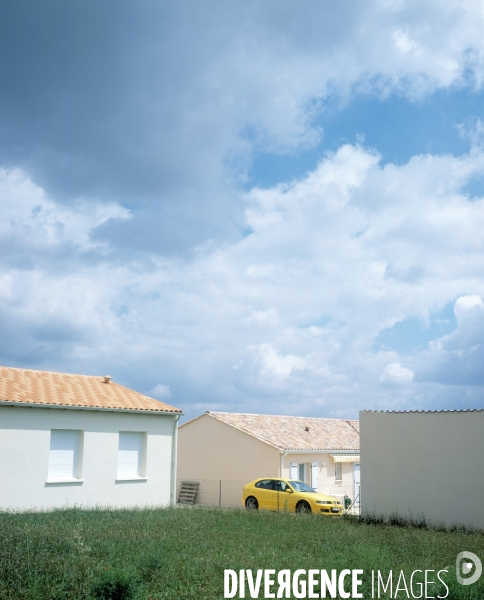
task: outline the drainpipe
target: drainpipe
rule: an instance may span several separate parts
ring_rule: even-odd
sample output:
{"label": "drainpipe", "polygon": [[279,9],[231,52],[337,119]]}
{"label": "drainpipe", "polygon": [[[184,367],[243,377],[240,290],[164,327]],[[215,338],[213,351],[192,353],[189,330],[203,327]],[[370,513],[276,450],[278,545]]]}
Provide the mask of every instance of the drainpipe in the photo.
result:
{"label": "drainpipe", "polygon": [[180,415],[176,415],[174,419],[173,428],[172,441],[171,464],[171,476],[170,503],[173,507],[176,503],[176,478],[177,456],[177,432],[178,428],[177,425]]}
{"label": "drainpipe", "polygon": [[284,457],[288,454],[288,450],[287,449],[281,454],[280,461],[280,470],[279,477],[282,478],[283,468],[283,461]]}

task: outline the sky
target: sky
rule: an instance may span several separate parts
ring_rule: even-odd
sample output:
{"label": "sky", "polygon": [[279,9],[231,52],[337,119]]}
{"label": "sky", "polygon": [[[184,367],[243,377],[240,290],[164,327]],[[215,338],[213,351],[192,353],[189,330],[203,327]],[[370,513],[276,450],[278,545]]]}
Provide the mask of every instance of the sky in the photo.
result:
{"label": "sky", "polygon": [[184,410],[186,420],[209,410],[357,419],[359,410],[430,410],[484,408],[484,4],[457,0],[301,0],[176,0],[71,0],[0,0],[0,365],[112,377],[119,383]]}

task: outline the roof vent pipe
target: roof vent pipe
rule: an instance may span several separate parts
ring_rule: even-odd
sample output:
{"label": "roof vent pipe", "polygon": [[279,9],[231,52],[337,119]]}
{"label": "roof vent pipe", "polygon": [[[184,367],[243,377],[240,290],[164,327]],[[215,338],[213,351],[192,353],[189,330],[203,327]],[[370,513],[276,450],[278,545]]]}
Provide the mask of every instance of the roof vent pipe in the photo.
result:
{"label": "roof vent pipe", "polygon": [[105,376],[104,377],[104,383],[110,383],[111,379],[112,378],[108,375],[107,375]]}

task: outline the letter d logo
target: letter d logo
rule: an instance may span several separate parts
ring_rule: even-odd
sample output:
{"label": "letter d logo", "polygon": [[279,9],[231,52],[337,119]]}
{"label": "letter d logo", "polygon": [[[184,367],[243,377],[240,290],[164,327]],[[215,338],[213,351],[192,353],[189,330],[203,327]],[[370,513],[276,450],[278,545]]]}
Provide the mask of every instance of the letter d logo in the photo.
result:
{"label": "letter d logo", "polygon": [[[459,583],[463,585],[470,585],[476,582],[482,574],[482,564],[479,558],[473,553],[464,551],[459,553],[456,560],[456,576]],[[475,573],[469,577],[462,577],[470,572],[475,565]],[[466,561],[462,563],[463,559]]]}

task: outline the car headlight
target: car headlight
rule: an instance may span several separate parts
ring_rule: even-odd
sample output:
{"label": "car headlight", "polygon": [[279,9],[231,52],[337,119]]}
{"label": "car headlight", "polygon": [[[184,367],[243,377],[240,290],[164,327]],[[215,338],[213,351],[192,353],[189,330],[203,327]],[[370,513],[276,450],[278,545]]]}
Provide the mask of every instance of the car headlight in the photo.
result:
{"label": "car headlight", "polygon": [[333,504],[329,501],[324,501],[320,500],[315,502],[317,503],[315,504],[328,505]]}

